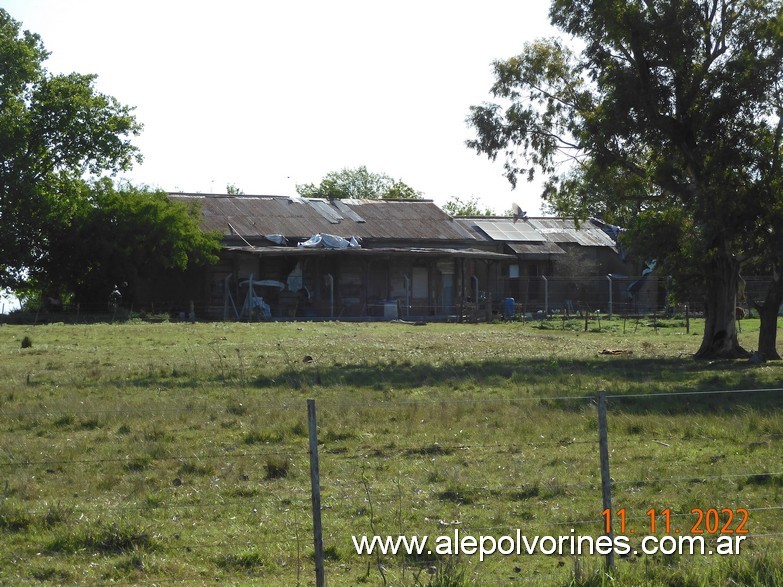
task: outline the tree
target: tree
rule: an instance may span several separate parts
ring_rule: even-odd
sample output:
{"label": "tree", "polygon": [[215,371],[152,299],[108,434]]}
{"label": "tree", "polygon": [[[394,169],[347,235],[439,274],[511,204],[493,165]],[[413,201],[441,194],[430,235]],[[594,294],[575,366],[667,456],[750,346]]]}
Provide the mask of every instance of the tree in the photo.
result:
{"label": "tree", "polygon": [[0,9],[0,222],[0,288],[19,286],[30,271],[35,271],[50,249],[49,227],[57,221],[72,214],[84,193],[81,187],[82,178],[88,174],[114,173],[128,168],[141,157],[129,140],[142,130],[129,109],[111,97],[95,92],[95,76],[78,74],[52,75],[42,66],[48,55],[39,36],[24,30],[5,10]]}
{"label": "tree", "polygon": [[749,199],[748,205],[753,207],[755,222],[751,229],[745,232],[742,243],[748,260],[746,264],[759,273],[769,275],[770,281],[762,301],[750,297],[747,301],[758,311],[761,323],[758,340],[758,351],[765,359],[781,359],[776,349],[778,312],[783,302],[783,115],[783,92],[780,92],[776,102],[777,116],[777,127],[772,137],[762,137],[771,141],[765,151],[770,154],[761,168],[756,188]]}
{"label": "tree", "polygon": [[326,175],[318,186],[311,183],[307,184],[297,184],[296,189],[298,194],[303,197],[331,199],[420,199],[423,195],[400,180],[396,180],[386,174],[369,172],[364,165],[355,169],[345,168],[337,172],[331,172]]}
{"label": "tree", "polygon": [[443,210],[451,216],[489,216],[493,215],[493,211],[489,208],[482,205],[476,196],[463,199],[455,195],[447,201],[443,206]]}
{"label": "tree", "polygon": [[140,279],[154,279],[164,272],[182,272],[193,267],[216,262],[221,243],[221,235],[203,232],[200,227],[201,215],[198,208],[170,200],[165,192],[124,184],[116,188],[108,178],[91,183],[81,183],[82,197],[78,198],[79,206],[73,215],[51,227],[49,251],[30,277],[31,286],[48,296],[68,298],[87,307],[103,306],[114,284],[125,284],[124,291],[132,295]]}
{"label": "tree", "polygon": [[[497,103],[472,107],[469,119],[478,136],[467,145],[492,158],[504,154],[506,175],[513,185],[520,174],[531,178],[537,170],[550,175],[544,196],[558,211],[585,210],[597,203],[610,214],[680,209],[693,225],[688,235],[705,285],[705,332],[696,357],[735,357],[748,355],[738,342],[735,315],[742,239],[758,220],[758,209],[747,202],[757,197],[760,175],[770,154],[766,147],[778,128],[772,97],[783,72],[780,3],[776,0],[646,0],[642,2],[597,2],[585,0],[553,0],[550,12],[551,23],[585,44],[578,56],[557,40],[543,40],[526,46],[522,55],[495,64],[494,96],[505,102],[505,108]],[[628,187],[629,191],[611,192],[618,186]]]}

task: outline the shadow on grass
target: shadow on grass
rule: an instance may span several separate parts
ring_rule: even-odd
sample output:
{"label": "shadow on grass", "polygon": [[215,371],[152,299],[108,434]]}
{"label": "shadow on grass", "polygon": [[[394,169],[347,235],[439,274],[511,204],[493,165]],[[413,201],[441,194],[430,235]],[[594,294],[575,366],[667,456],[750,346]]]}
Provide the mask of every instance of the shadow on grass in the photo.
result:
{"label": "shadow on grass", "polygon": [[[741,388],[734,388],[741,391],[725,393],[709,393],[709,390],[699,390],[695,393],[689,394],[678,393],[675,389],[671,395],[657,395],[628,397],[614,396],[609,399],[609,409],[612,414],[652,414],[675,415],[683,414],[706,415],[736,414],[738,410],[753,410],[762,414],[783,410],[783,392],[770,388],[746,386]],[[716,387],[716,391],[725,389]]]}
{"label": "shadow on grass", "polygon": [[[616,357],[608,358],[600,357],[593,359],[563,360],[559,359],[522,359],[515,361],[482,360],[455,364],[362,364],[292,368],[273,374],[258,376],[253,383],[256,388],[272,388],[286,383],[295,387],[318,386],[324,388],[347,386],[383,389],[386,385],[401,389],[454,384],[474,383],[478,385],[493,385],[524,384],[531,388],[557,386],[559,378],[580,376],[588,386],[594,378],[597,392],[599,384],[608,393],[613,393],[612,388],[633,388],[629,393],[643,393],[661,385],[672,391],[703,391],[736,388],[738,384],[750,388],[763,386],[783,374],[783,363],[768,363],[774,374],[762,370],[746,361],[728,361],[717,363],[700,362],[690,358],[674,359]],[[559,395],[585,395],[581,392],[573,392],[564,387]]]}
{"label": "shadow on grass", "polygon": [[[763,410],[783,408],[783,393],[762,390],[778,387],[783,375],[783,362],[769,363],[761,367],[744,361],[701,362],[690,358],[674,359],[619,357],[599,357],[592,359],[569,360],[551,359],[521,359],[513,362],[486,360],[447,365],[419,364],[393,365],[347,365],[292,368],[276,374],[256,378],[252,384],[259,389],[275,388],[284,385],[297,389],[334,389],[342,387],[363,389],[385,392],[392,389],[401,392],[430,387],[458,391],[466,388],[472,395],[481,394],[483,387],[504,390],[491,397],[512,400],[538,396],[543,404],[567,411],[584,409],[584,403],[566,399],[572,397],[590,397],[602,390],[611,396],[611,410],[629,413],[720,413],[734,411],[739,405]],[[726,390],[760,390],[752,393],[707,393]],[[442,391],[436,398],[442,399]]]}

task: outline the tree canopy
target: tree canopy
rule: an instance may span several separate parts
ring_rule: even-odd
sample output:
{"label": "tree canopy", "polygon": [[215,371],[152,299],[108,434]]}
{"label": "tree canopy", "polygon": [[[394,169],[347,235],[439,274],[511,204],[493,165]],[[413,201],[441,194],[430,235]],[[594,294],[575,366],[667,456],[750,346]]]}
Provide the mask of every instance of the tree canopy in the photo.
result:
{"label": "tree canopy", "polygon": [[[521,175],[530,179],[539,171],[549,176],[544,196],[560,214],[599,214],[612,222],[679,211],[687,226],[688,247],[704,283],[706,328],[697,357],[729,357],[746,355],[737,340],[735,309],[744,239],[765,219],[756,203],[760,197],[780,197],[769,190],[772,161],[779,160],[780,110],[776,101],[783,72],[783,22],[779,0],[646,0],[642,2],[596,2],[585,0],[553,0],[550,11],[551,23],[576,39],[584,47],[578,54],[560,40],[545,39],[526,45],[522,54],[494,64],[496,82],[491,90],[497,102],[472,107],[469,120],[478,135],[467,145],[492,158],[504,156],[506,175],[513,185]],[[670,243],[654,241],[663,248]]]}
{"label": "tree canopy", "polygon": [[403,182],[383,173],[376,173],[368,171],[364,165],[354,169],[345,168],[339,171],[329,173],[323,178],[318,186],[311,183],[305,184],[297,184],[296,189],[298,194],[303,197],[334,199],[420,199],[423,195]]}
{"label": "tree canopy", "polygon": [[464,198],[454,196],[447,201],[443,206],[443,210],[453,217],[456,216],[489,216],[493,215],[493,210],[481,203],[476,196]]}
{"label": "tree canopy", "polygon": [[43,66],[48,55],[39,36],[21,29],[21,25],[10,17],[7,11],[0,9],[0,223],[0,287],[18,287],[28,272],[40,266],[49,251],[49,227],[52,221],[71,215],[83,195],[82,180],[86,174],[99,175],[128,169],[141,158],[138,150],[130,140],[139,134],[142,127],[135,119],[130,107],[122,105],[114,98],[97,92],[95,86],[96,76],[82,74],[52,75]]}
{"label": "tree canopy", "polygon": [[38,290],[55,297],[69,297],[87,307],[102,306],[114,284],[126,284],[123,289],[132,295],[140,279],[152,280],[167,271],[180,271],[217,261],[221,240],[220,235],[203,232],[200,227],[201,215],[198,208],[170,200],[165,192],[125,184],[117,187],[107,178],[90,184],[82,183],[83,197],[78,199],[79,205],[71,217],[53,225],[50,231],[51,249],[32,276],[31,283]]}

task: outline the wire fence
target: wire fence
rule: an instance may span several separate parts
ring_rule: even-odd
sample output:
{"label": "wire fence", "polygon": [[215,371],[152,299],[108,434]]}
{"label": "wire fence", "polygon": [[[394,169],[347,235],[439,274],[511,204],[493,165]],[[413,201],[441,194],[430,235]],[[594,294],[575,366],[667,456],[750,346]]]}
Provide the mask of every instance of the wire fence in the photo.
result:
{"label": "wire fence", "polygon": [[[498,583],[564,584],[604,565],[600,553],[576,555],[570,550],[578,536],[595,540],[609,531],[628,537],[632,554],[616,558],[617,573],[632,569],[642,559],[660,563],[660,557],[637,555],[643,536],[705,536],[712,549],[719,538],[742,536],[751,552],[781,547],[783,466],[779,459],[783,425],[775,414],[783,405],[780,389],[606,395],[609,463],[600,461],[597,396],[530,397],[499,399],[319,400],[317,421],[320,504],[325,577],[333,585],[365,581],[371,584],[427,585],[444,576],[474,578],[501,577]],[[20,554],[15,561],[17,571],[28,577],[58,569],[60,554],[67,565],[89,564],[95,553],[139,558],[129,576],[161,584],[233,578],[283,577],[286,584],[312,584],[315,576],[311,468],[305,399],[269,404],[248,397],[222,405],[195,401],[107,409],[100,402],[58,406],[42,397],[37,408],[17,410],[6,400],[0,413],[0,478],[5,483],[0,506],[0,530],[13,538],[35,528],[46,530],[39,547],[46,557]],[[430,537],[421,552],[357,553],[357,540]],[[604,511],[602,465],[611,467],[611,511]],[[157,562],[166,553],[178,553],[186,562],[182,568]],[[704,564],[716,566],[720,558],[703,556]],[[71,582],[92,581],[70,574]],[[536,536],[539,547],[526,552]]]}
{"label": "wire fence", "polygon": [[[653,275],[643,277],[611,274],[599,277],[557,277],[537,276],[507,284],[503,289],[514,301],[514,316],[534,318],[542,316],[569,316],[600,312],[609,316],[624,316],[657,315],[661,317],[682,316],[688,311],[693,315],[703,314],[704,306],[700,296],[696,295],[690,300],[673,301],[670,279]],[[770,278],[759,276],[748,276],[743,279],[743,289],[738,294],[737,305],[750,315],[754,312],[752,302],[762,303],[771,282]],[[494,314],[504,314],[503,302],[497,291],[493,295]]]}
{"label": "wire fence", "polygon": [[[484,321],[496,319],[526,320],[595,315],[631,317],[646,316],[668,317],[703,314],[703,304],[699,298],[674,303],[671,299],[669,279],[652,275],[647,277],[614,275],[598,276],[548,276],[541,275],[513,279],[505,278],[480,285],[467,284],[461,291],[445,290],[435,287],[423,297],[415,298],[408,295],[382,299],[367,294],[343,296],[339,288],[327,299],[314,299],[305,304],[290,301],[275,290],[273,296],[241,301],[238,309],[221,303],[180,299],[134,301],[127,296],[118,303],[110,300],[100,305],[64,304],[57,300],[48,299],[37,305],[31,305],[17,316],[4,316],[7,321],[18,319],[39,322],[56,322],[125,321],[130,320],[187,322],[199,320],[254,321],[309,320],[371,320],[414,319],[452,321]],[[738,294],[738,304],[744,315],[754,315],[752,301],[763,302],[771,279],[766,277],[750,276],[744,278],[743,290]]]}

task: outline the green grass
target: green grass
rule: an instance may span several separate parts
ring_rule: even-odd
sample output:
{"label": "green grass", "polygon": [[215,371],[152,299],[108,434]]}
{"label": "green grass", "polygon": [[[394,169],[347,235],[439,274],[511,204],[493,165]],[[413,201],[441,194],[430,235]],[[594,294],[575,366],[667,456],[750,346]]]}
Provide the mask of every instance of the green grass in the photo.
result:
{"label": "green grass", "polygon": [[[306,585],[314,583],[306,398],[317,399],[322,506],[327,582],[333,585],[781,585],[783,469],[783,398],[779,392],[707,393],[716,390],[756,390],[782,387],[783,363],[752,365],[744,361],[695,362],[691,356],[700,341],[700,323],[694,320],[689,335],[680,321],[635,322],[604,318],[584,331],[584,322],[407,325],[351,323],[0,325],[0,584],[159,584]],[[750,536],[740,556],[619,556],[612,580],[606,578],[601,557],[543,556],[474,556],[368,557],[354,553],[351,534],[467,534],[499,537],[519,529],[525,535],[601,534],[601,495],[594,396],[601,390],[609,394],[609,438],[614,510],[625,507],[628,525],[640,536],[650,523],[647,510],[671,508],[673,522],[689,531],[695,520],[691,508],[748,508]],[[759,322],[745,319],[740,337],[746,348],[754,348]],[[628,351],[621,355],[600,354],[607,349]]]}

